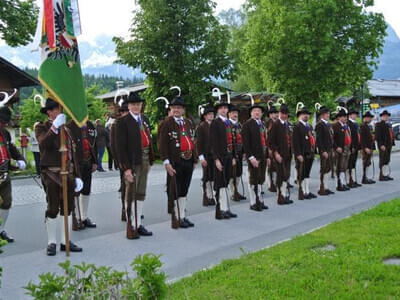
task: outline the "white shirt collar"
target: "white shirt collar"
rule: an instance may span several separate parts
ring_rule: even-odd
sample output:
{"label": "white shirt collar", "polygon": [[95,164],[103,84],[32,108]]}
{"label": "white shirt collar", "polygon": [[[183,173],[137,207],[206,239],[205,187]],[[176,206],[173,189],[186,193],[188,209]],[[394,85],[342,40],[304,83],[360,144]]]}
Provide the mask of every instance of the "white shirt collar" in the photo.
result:
{"label": "white shirt collar", "polygon": [[135,114],[131,112],[129,112],[133,118],[137,121],[138,121],[138,119],[140,116],[140,114]]}
{"label": "white shirt collar", "polygon": [[345,126],[345,123],[343,123],[340,121],[338,121],[342,127]]}
{"label": "white shirt collar", "polygon": [[302,121],[304,120],[299,119],[299,123],[300,122],[305,126],[307,126],[307,122]]}
{"label": "white shirt collar", "polygon": [[221,118],[221,120],[225,122],[227,119],[228,118],[221,116],[223,115],[218,115],[219,118]]}
{"label": "white shirt collar", "polygon": [[234,119],[229,119],[232,124],[236,125],[238,121],[232,120]]}
{"label": "white shirt collar", "polygon": [[350,118],[349,117],[349,121],[354,122],[352,123],[356,123],[356,120],[354,120]]}
{"label": "white shirt collar", "polygon": [[322,121],[326,124],[330,123],[326,120],[321,118]]}
{"label": "white shirt collar", "polygon": [[178,117],[180,118],[173,116],[175,117],[173,117],[176,122],[178,123],[180,121],[184,122],[183,121],[183,117]]}
{"label": "white shirt collar", "polygon": [[286,122],[287,121],[284,121],[279,118],[279,121],[282,122],[280,123],[284,125]]}

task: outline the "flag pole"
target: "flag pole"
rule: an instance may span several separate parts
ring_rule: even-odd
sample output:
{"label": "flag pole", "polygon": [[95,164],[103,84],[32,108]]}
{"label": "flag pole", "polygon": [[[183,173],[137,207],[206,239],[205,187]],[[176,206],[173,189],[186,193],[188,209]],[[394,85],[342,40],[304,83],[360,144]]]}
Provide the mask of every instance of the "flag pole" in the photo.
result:
{"label": "flag pole", "polygon": [[65,242],[66,257],[69,257],[70,253],[69,227],[68,220],[68,187],[67,182],[68,178],[67,161],[67,151],[65,135],[65,128],[62,124],[60,132],[60,142],[61,162],[61,171],[62,189],[64,217]]}

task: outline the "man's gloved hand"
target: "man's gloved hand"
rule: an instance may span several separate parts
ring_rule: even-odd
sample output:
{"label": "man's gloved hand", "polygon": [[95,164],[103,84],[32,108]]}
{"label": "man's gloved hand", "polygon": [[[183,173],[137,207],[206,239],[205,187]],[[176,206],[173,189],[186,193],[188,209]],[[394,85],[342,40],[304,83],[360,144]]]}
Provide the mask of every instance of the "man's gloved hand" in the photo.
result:
{"label": "man's gloved hand", "polygon": [[65,114],[62,114],[62,113],[58,115],[53,122],[53,126],[57,129],[58,129],[63,125],[66,123],[66,118]]}
{"label": "man's gloved hand", "polygon": [[22,170],[25,170],[26,166],[26,164],[24,160],[18,160],[16,164],[17,164],[17,167]]}
{"label": "man's gloved hand", "polygon": [[79,178],[75,178],[75,190],[73,191],[78,192],[80,192],[83,188],[83,181]]}

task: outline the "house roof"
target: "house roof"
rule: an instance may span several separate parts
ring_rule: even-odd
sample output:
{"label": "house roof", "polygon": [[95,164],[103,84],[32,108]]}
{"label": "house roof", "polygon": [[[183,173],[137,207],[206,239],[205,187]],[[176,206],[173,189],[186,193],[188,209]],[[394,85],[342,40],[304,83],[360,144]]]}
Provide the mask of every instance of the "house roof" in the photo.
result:
{"label": "house roof", "polygon": [[373,79],[375,80],[370,80],[367,82],[370,94],[374,97],[400,97],[400,80],[391,80]]}
{"label": "house roof", "polygon": [[[129,86],[121,88],[123,90],[125,90],[129,92],[127,93],[137,92],[141,92],[147,89],[148,85],[147,85],[143,83],[138,83],[140,84],[136,84]],[[115,96],[117,92],[117,90],[115,90],[98,96],[95,98],[101,99],[105,101],[113,101]]]}
{"label": "house roof", "polygon": [[0,56],[0,73],[5,74],[7,78],[9,78],[12,83],[13,88],[18,88],[32,86],[36,86],[40,85],[40,82],[35,78],[19,68],[10,62]]}

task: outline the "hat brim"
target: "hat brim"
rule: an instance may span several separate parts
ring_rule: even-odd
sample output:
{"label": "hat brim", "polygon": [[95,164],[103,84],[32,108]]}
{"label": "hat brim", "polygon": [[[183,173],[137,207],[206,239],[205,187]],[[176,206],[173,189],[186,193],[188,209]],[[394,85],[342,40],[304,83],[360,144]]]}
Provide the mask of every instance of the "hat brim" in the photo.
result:
{"label": "hat brim", "polygon": [[264,107],[260,105],[254,105],[250,107],[249,111],[250,113],[253,109],[258,108],[262,110],[263,113],[264,111]]}
{"label": "hat brim", "polygon": [[383,113],[381,113],[380,116],[382,116],[386,115],[390,117],[391,115],[391,113],[387,112]]}
{"label": "hat brim", "polygon": [[297,117],[303,114],[310,115],[312,114],[307,110],[302,110],[304,111],[299,111],[296,113]]}
{"label": "hat brim", "polygon": [[214,108],[216,109],[214,110],[218,110],[219,108],[224,106],[228,108],[229,109],[231,108],[231,104],[227,103],[217,103],[219,104],[215,104]]}
{"label": "hat brim", "polygon": [[55,103],[52,103],[48,106],[42,107],[40,110],[41,113],[43,114],[47,114],[47,111],[50,110],[51,110],[55,108],[60,106],[57,102],[53,102]]}

